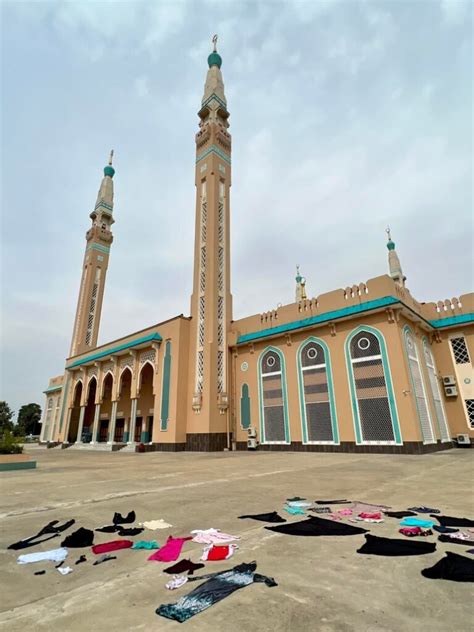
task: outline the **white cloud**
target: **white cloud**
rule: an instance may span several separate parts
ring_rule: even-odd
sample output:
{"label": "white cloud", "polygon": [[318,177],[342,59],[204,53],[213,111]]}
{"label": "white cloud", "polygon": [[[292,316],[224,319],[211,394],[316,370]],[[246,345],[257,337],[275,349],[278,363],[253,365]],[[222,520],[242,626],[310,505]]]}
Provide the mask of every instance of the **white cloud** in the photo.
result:
{"label": "white cloud", "polygon": [[471,15],[471,26],[472,24],[472,3],[468,0],[441,0],[441,7],[442,13],[447,23],[451,25],[457,25],[468,22]]}

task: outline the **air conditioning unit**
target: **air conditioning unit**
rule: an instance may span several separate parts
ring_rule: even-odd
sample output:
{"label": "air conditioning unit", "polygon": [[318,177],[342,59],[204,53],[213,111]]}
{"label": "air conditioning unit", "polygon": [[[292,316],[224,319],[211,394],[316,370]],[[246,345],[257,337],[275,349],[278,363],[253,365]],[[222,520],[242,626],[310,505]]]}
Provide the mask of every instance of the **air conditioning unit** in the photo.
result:
{"label": "air conditioning unit", "polygon": [[455,397],[458,395],[458,391],[456,387],[457,386],[445,386],[444,390],[445,392],[445,396],[448,397]]}
{"label": "air conditioning unit", "polygon": [[258,437],[257,436],[257,429],[254,427],[249,427],[247,431],[248,433],[248,437],[249,439]]}
{"label": "air conditioning unit", "polygon": [[257,439],[253,438],[249,438],[247,441],[247,448],[250,450],[256,450],[258,446],[258,442]]}
{"label": "air conditioning unit", "polygon": [[442,377],[442,381],[444,386],[453,386],[456,384],[455,377],[454,375],[446,375]]}
{"label": "air conditioning unit", "polygon": [[456,438],[458,444],[461,445],[470,445],[470,438],[468,434],[458,434]]}

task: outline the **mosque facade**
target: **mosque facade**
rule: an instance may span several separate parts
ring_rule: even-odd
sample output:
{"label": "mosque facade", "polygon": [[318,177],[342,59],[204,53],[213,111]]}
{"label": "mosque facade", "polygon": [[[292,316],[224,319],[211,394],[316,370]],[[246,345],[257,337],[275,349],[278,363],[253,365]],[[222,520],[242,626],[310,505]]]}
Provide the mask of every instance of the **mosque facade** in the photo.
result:
{"label": "mosque facade", "polygon": [[104,173],[88,231],[71,345],[63,374],[48,381],[40,441],[49,446],[100,450],[215,451],[227,449],[409,453],[420,454],[474,441],[474,293],[431,303],[419,303],[409,292],[394,242],[388,233],[388,274],[311,298],[306,295],[305,280],[297,270],[294,302],[263,313],[233,320],[230,284],[230,205],[232,140],[229,131],[229,115],[221,70],[222,59],[215,48],[208,58],[208,68],[196,137],[196,205],[193,284],[190,316],[181,315],[102,345],[97,345],[104,290],[111,248],[114,200],[112,154]]}

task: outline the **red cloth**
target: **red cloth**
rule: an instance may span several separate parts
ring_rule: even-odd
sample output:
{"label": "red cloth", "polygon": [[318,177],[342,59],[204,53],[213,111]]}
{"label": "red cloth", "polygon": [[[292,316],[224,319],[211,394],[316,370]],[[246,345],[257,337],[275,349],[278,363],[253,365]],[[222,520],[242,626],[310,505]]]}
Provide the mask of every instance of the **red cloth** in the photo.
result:
{"label": "red cloth", "polygon": [[93,546],[92,549],[93,553],[97,554],[101,554],[110,552],[122,549],[131,548],[134,542],[130,540],[115,540]]}
{"label": "red cloth", "polygon": [[151,555],[148,559],[150,561],[159,561],[166,562],[173,561],[177,560],[180,554],[181,550],[183,546],[186,541],[192,540],[192,537],[180,538],[174,538],[170,535],[165,545],[160,549]]}
{"label": "red cloth", "polygon": [[370,519],[379,520],[381,519],[381,513],[375,513],[361,512],[359,515],[359,517],[366,519]]}
{"label": "red cloth", "polygon": [[208,561],[213,561],[224,560],[230,557],[230,549],[229,545],[215,545],[208,551],[207,558]]}

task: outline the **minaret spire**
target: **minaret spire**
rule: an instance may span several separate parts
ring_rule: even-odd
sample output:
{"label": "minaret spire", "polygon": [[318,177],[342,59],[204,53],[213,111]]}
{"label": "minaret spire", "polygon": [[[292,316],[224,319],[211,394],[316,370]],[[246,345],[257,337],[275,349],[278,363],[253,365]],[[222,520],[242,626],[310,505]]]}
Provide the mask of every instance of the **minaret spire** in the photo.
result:
{"label": "minaret spire", "polygon": [[395,282],[402,287],[404,287],[406,278],[403,273],[398,255],[395,249],[395,242],[392,241],[391,236],[391,231],[389,225],[386,230],[388,238],[387,245],[388,253],[389,271],[390,275]]}
{"label": "minaret spire", "polygon": [[295,302],[299,302],[307,298],[305,285],[306,283],[306,279],[300,275],[300,266],[296,264],[296,269],[297,273],[295,278],[296,282]]}

